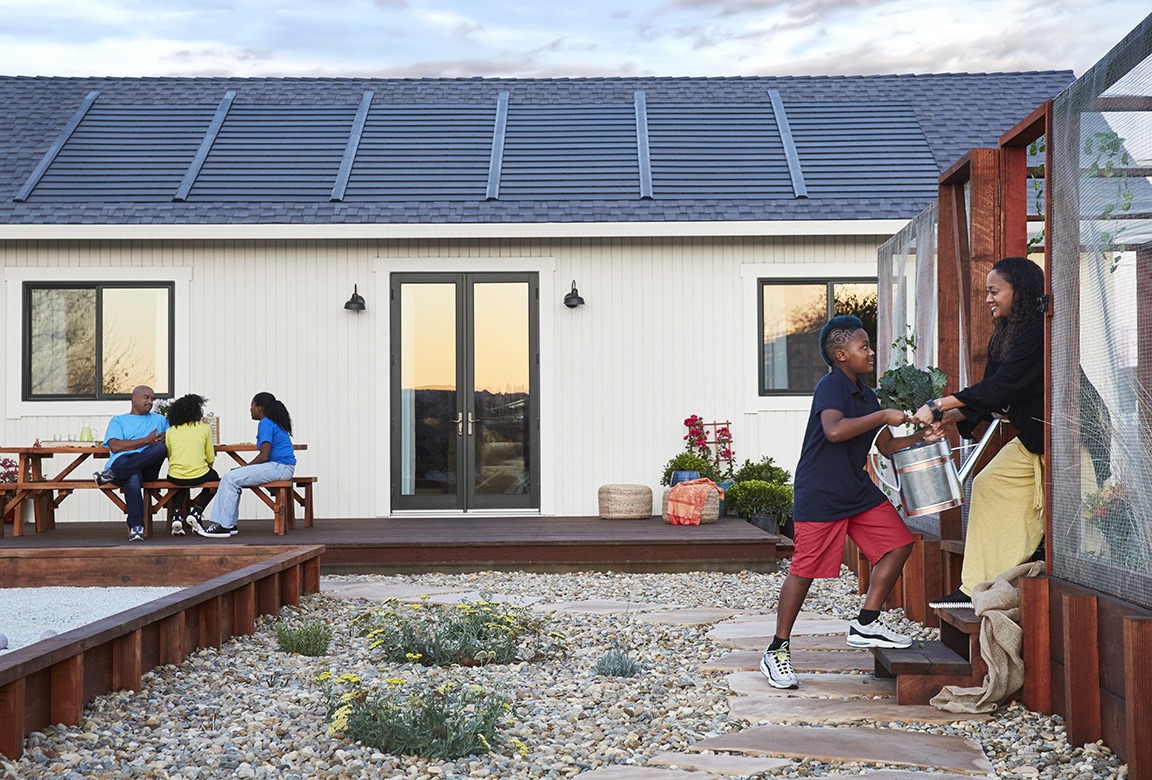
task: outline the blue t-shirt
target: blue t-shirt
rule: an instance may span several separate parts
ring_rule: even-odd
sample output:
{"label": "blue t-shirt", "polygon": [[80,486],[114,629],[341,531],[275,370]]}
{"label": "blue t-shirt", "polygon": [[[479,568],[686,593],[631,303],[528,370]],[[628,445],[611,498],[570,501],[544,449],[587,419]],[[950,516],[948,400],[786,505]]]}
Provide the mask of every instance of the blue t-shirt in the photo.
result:
{"label": "blue t-shirt", "polygon": [[[128,413],[114,416],[109,423],[105,432],[104,443],[106,447],[111,439],[131,440],[141,438],[155,431],[163,433],[168,429],[169,425],[166,417],[157,413],[142,415]],[[119,457],[131,453],[139,452],[145,448],[143,446],[131,450],[127,450],[110,454],[108,461],[108,467]]]}
{"label": "blue t-shirt", "polygon": [[820,417],[822,410],[837,409],[847,418],[861,417],[879,410],[877,395],[858,378],[854,384],[840,368],[833,368],[816,386],[794,484],[794,502],[793,517],[795,521],[829,522],[843,519],[875,507],[887,499],[864,469],[868,452],[879,426],[844,442],[834,443],[825,437]]}
{"label": "blue t-shirt", "polygon": [[271,420],[266,417],[258,422],[257,442],[258,446],[267,441],[271,443],[271,448],[268,461],[291,465],[296,465],[296,460],[290,436],[279,426]]}

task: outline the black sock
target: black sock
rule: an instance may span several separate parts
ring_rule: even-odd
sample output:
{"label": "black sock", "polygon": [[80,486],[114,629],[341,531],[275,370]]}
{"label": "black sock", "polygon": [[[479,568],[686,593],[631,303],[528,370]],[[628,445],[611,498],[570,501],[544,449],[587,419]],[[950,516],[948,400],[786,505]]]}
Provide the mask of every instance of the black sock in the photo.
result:
{"label": "black sock", "polygon": [[778,650],[785,644],[788,642],[788,638],[780,638],[779,636],[775,636],[772,642],[767,649],[770,651]]}
{"label": "black sock", "polygon": [[873,610],[861,609],[857,619],[860,625],[867,625],[878,619],[881,613],[881,610]]}

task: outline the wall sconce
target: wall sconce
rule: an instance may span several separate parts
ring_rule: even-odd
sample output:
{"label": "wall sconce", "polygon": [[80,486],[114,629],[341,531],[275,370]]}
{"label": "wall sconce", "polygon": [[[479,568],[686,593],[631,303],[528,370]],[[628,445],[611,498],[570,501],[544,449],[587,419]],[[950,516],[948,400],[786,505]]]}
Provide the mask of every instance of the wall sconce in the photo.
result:
{"label": "wall sconce", "polygon": [[565,296],[563,303],[569,308],[573,309],[579,306],[584,305],[585,301],[579,294],[574,280],[573,279],[571,291]]}
{"label": "wall sconce", "polygon": [[365,310],[365,301],[363,297],[358,294],[357,285],[354,285],[354,293],[344,305],[344,309],[359,312]]}

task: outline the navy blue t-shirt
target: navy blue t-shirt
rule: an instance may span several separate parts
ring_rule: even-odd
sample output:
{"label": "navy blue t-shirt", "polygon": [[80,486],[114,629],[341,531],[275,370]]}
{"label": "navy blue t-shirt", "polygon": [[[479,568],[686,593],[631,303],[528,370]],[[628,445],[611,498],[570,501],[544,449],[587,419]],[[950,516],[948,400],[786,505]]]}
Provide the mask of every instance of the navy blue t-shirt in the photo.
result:
{"label": "navy blue t-shirt", "polygon": [[825,437],[820,417],[821,412],[828,409],[837,409],[847,418],[861,417],[879,410],[877,395],[858,378],[854,384],[840,368],[834,368],[817,383],[794,483],[794,502],[793,517],[795,521],[828,522],[840,520],[875,507],[887,499],[864,469],[868,453],[879,426],[845,442],[833,443]]}

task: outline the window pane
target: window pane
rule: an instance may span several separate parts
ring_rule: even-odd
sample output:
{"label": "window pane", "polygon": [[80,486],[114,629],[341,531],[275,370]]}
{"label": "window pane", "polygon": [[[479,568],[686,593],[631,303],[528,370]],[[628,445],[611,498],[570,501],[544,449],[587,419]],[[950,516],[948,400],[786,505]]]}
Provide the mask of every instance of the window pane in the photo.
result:
{"label": "window pane", "polygon": [[818,343],[819,333],[827,319],[827,285],[822,283],[810,284],[763,284],[762,290],[763,329],[762,334],[763,363],[762,368],[762,392],[787,391],[798,393],[810,393],[828,368],[820,356]]}
{"label": "window pane", "polygon": [[96,390],[96,294],[94,289],[35,289],[31,291],[30,332],[30,391],[32,395],[94,395]]}
{"label": "window pane", "polygon": [[129,394],[136,385],[150,385],[158,395],[170,393],[169,380],[169,317],[170,307],[168,288],[105,288],[103,292],[102,363],[102,391],[106,394]]}
{"label": "window pane", "polygon": [[[835,315],[852,315],[860,318],[869,337],[873,349],[877,349],[877,285],[873,283],[838,283],[833,283],[834,307]],[[875,388],[877,380],[875,372],[871,372],[863,377],[864,383]]]}

